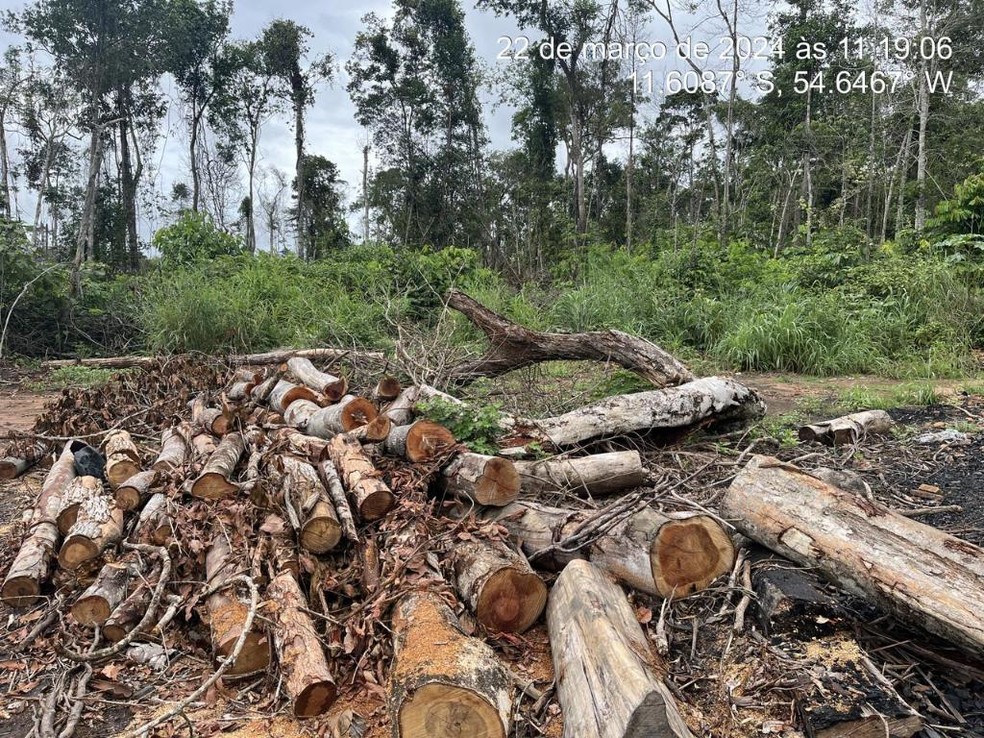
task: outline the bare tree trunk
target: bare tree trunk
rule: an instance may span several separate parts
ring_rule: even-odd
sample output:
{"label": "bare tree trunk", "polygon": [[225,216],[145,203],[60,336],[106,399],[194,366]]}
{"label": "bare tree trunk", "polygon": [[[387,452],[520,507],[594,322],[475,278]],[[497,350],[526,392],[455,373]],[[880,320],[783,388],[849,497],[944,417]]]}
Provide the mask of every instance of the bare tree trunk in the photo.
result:
{"label": "bare tree trunk", "polygon": [[363,148],[362,195],[363,199],[363,241],[368,243],[369,239],[370,222],[369,217],[368,173],[369,171],[369,155],[370,147],[366,144]]}
{"label": "bare tree trunk", "polygon": [[[926,187],[927,159],[926,138],[930,108],[928,84],[929,68],[929,61],[923,58],[920,64],[919,103],[919,121],[917,167],[917,195],[914,226],[917,231],[921,231],[925,227],[926,213]],[[928,18],[926,4],[926,0],[920,0],[920,40],[928,33]]]}
{"label": "bare tree trunk", "polygon": [[9,157],[5,127],[5,110],[0,110],[0,215],[9,219],[11,215],[10,180],[10,174]]}
{"label": "bare tree trunk", "polygon": [[94,226],[96,201],[102,158],[102,126],[98,123],[93,123],[93,129],[90,136],[88,171],[85,197],[79,223],[79,227],[76,239],[76,251],[73,262],[72,279],[73,292],[77,295],[81,292],[81,280],[80,273],[83,262],[92,258],[94,245]]}

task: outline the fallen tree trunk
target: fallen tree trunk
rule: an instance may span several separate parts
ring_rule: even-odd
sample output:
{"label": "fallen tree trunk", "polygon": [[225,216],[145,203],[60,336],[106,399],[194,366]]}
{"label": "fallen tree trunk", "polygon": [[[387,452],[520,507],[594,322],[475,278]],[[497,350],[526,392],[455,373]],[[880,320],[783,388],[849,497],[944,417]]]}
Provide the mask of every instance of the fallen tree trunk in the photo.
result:
{"label": "fallen tree trunk", "polygon": [[317,437],[328,438],[338,433],[348,432],[367,424],[377,416],[378,412],[374,404],[366,398],[353,395],[346,395],[336,404],[327,406],[311,416],[304,432]]}
{"label": "fallen tree trunk", "polygon": [[239,490],[239,485],[231,480],[239,460],[245,451],[246,440],[243,434],[233,433],[225,436],[214,451],[200,474],[192,483],[190,487],[190,495],[205,499],[222,499],[231,495]]}
{"label": "fallen tree trunk", "polygon": [[300,357],[292,357],[287,362],[290,371],[300,382],[316,392],[323,395],[332,403],[339,401],[347,392],[347,380],[343,377],[339,377],[319,371],[308,358]]}
{"label": "fallen tree trunk", "polygon": [[[223,357],[227,363],[237,365],[249,365],[280,364],[293,357],[326,360],[339,359],[347,357],[382,361],[386,359],[382,352],[361,351],[345,349],[317,348],[318,349],[283,350],[252,354],[234,355]],[[42,369],[54,369],[67,366],[81,366],[120,369],[137,367],[142,368],[156,367],[160,361],[160,357],[126,356],[53,360],[42,362]],[[198,356],[183,355],[172,358],[185,358],[199,360]]]}
{"label": "fallen tree trunk", "polygon": [[3,581],[0,597],[10,607],[26,607],[34,604],[40,598],[41,586],[47,579],[58,547],[59,533],[55,519],[63,496],[75,476],[74,455],[69,441],[65,446],[46,476],[41,492],[35,505],[26,535]]}
{"label": "fallen tree trunk", "polygon": [[330,709],[336,699],[337,691],[334,680],[329,670],[322,646],[310,616],[306,612],[309,606],[293,573],[286,571],[273,578],[267,590],[267,595],[274,607],[274,623],[273,632],[278,654],[278,659],[286,690],[291,699],[294,716],[300,718],[322,715]]}
{"label": "fallen tree trunk", "polygon": [[491,348],[478,359],[464,362],[453,368],[450,375],[453,380],[466,383],[481,377],[493,377],[536,363],[563,359],[572,360],[591,360],[618,364],[640,375],[657,387],[680,384],[693,380],[694,376],[687,367],[666,351],[645,339],[615,330],[568,334],[533,331],[517,324],[492,311],[458,290],[452,290],[448,297],[448,305],[462,313],[487,335]]}
{"label": "fallen tree trunk", "polygon": [[150,497],[152,489],[157,482],[158,474],[154,469],[137,473],[129,478],[115,490],[114,496],[116,503],[122,510],[127,511],[135,510]]}
{"label": "fallen tree trunk", "polygon": [[385,407],[384,414],[391,419],[394,425],[401,426],[411,423],[415,414],[415,408],[418,403],[437,398],[449,403],[464,406],[465,402],[453,396],[428,385],[420,384],[403,389],[397,397]]}
{"label": "fallen tree trunk", "polygon": [[445,492],[470,500],[479,505],[501,507],[509,504],[515,500],[519,492],[521,481],[514,462],[504,458],[470,453],[463,453],[442,470],[441,485]]}
{"label": "fallen tree trunk", "polygon": [[[213,651],[216,658],[225,658],[231,655],[233,647],[243,631],[249,608],[233,590],[227,588],[210,595],[206,601]],[[254,623],[235,662],[225,673],[230,678],[245,677],[264,671],[270,663],[270,643],[266,633],[262,630],[257,618]],[[229,541],[222,531],[214,536],[206,556],[206,589],[212,589],[222,585],[235,574],[238,568],[233,557]]]}
{"label": "fallen tree trunk", "polygon": [[110,485],[114,489],[141,470],[139,452],[129,433],[123,430],[116,430],[107,435],[103,443],[102,450],[106,458],[105,473],[106,478]]}
{"label": "fallen tree trunk", "polygon": [[18,477],[44,457],[47,451],[47,444],[42,441],[29,442],[7,449],[8,455],[0,459],[0,479],[10,480]]}
{"label": "fallen tree trunk", "polygon": [[318,404],[318,393],[305,386],[299,386],[281,379],[274,387],[269,396],[267,402],[270,408],[282,415],[286,413],[287,409],[295,402],[302,400]]}
{"label": "fallen tree trunk", "polygon": [[378,472],[365,454],[359,442],[342,434],[334,436],[328,444],[326,451],[353,500],[360,519],[367,522],[381,518],[393,507],[395,500],[392,492],[379,476]]}
{"label": "fallen tree trunk", "polygon": [[394,656],[388,699],[397,738],[458,738],[462,736],[482,736],[486,738],[506,738],[510,724],[512,683],[507,672],[493,651],[480,639],[464,636],[449,608],[437,594],[420,592],[406,596],[397,603],[393,616]]}
{"label": "fallen tree trunk", "polygon": [[632,513],[592,539],[588,544],[575,550],[563,550],[562,542],[605,511],[571,511],[520,500],[502,509],[485,511],[484,517],[500,522],[521,544],[524,553],[537,563],[559,571],[574,559],[586,558],[620,582],[646,593],[663,597],[680,597],[705,588],[717,577],[731,570],[735,555],[733,543],[718,522],[706,515],[676,514],[671,517],[648,508]]}
{"label": "fallen tree trunk", "polygon": [[191,437],[191,426],[185,421],[171,428],[166,429],[162,434],[161,450],[151,468],[163,474],[171,474],[181,469],[185,462],[187,455],[188,447]]}
{"label": "fallen tree trunk", "polygon": [[794,466],[769,457],[755,456],[735,479],[721,501],[722,514],[734,520],[737,528],[750,538],[800,564],[815,568],[849,592],[863,597],[894,614],[971,651],[977,657],[984,655],[984,550],[961,539],[895,513],[877,503],[829,485]]}
{"label": "fallen tree trunk", "polygon": [[419,420],[409,425],[392,428],[382,445],[387,454],[405,458],[410,461],[417,463],[431,460],[450,450],[457,444],[453,435],[447,428],[427,420]]}
{"label": "fallen tree trunk", "polygon": [[548,590],[542,579],[534,572],[525,558],[500,541],[479,541],[458,545],[453,552],[453,565],[456,589],[475,615],[479,623],[491,632],[524,632],[538,619],[546,604]]}
{"label": "fallen tree trunk", "polygon": [[639,451],[622,451],[571,458],[549,459],[538,461],[514,461],[515,467],[520,479],[521,493],[532,496],[562,492],[570,492],[591,497],[605,496],[640,486],[647,479]]}
{"label": "fallen tree trunk", "polygon": [[653,736],[679,738],[693,738],[680,714],[673,696],[656,671],[654,654],[624,594],[600,569],[585,561],[573,561],[565,567],[553,586],[547,609],[547,624],[555,670],[557,692],[564,718],[564,735],[573,738],[638,738]]}
{"label": "fallen tree trunk", "polygon": [[62,568],[71,571],[98,557],[110,546],[119,542],[122,536],[123,512],[112,499],[106,496],[97,496],[86,500],[79,506],[77,519],[67,534],[58,555],[58,561]]}
{"label": "fallen tree trunk", "polygon": [[341,527],[338,517],[315,468],[309,464],[287,456],[279,456],[276,463],[283,476],[281,490],[286,517],[296,532],[299,545],[312,553],[322,554],[336,547],[341,538]]}
{"label": "fallen tree trunk", "polygon": [[109,618],[117,606],[125,599],[129,580],[132,574],[130,560],[124,560],[105,564],[99,572],[94,581],[72,606],[71,612],[76,621],[83,625],[90,627],[102,626]]}
{"label": "fallen tree trunk", "polygon": [[102,496],[104,492],[103,484],[101,480],[91,476],[77,476],[71,482],[60,498],[54,518],[61,535],[67,535],[77,520],[80,507],[89,500]]}
{"label": "fallen tree trunk", "polygon": [[840,417],[832,420],[817,424],[803,426],[799,428],[798,435],[801,441],[818,441],[828,444],[852,444],[869,434],[884,434],[889,432],[894,425],[894,421],[888,413],[882,410],[870,410]]}

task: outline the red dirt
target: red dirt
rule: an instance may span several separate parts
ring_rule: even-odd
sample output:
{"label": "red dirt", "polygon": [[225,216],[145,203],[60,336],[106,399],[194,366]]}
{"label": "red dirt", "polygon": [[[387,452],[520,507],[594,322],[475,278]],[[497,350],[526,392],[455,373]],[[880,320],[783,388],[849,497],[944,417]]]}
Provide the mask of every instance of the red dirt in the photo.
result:
{"label": "red dirt", "polygon": [[39,394],[25,388],[14,385],[12,390],[9,385],[0,390],[0,433],[7,433],[11,431],[28,431],[32,429],[36,417],[41,411],[45,403],[55,396],[51,394]]}

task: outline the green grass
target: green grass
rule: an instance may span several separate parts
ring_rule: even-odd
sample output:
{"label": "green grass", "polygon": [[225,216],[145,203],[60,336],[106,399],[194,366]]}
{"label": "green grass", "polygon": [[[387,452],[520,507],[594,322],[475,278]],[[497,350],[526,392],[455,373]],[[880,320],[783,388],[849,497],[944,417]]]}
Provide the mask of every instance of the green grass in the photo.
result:
{"label": "green grass", "polygon": [[71,365],[57,368],[44,377],[28,383],[28,387],[34,391],[40,392],[60,390],[69,387],[91,389],[105,384],[118,370],[88,367],[81,365]]}
{"label": "green grass", "polygon": [[838,396],[836,402],[839,408],[849,412],[878,409],[885,410],[901,407],[917,407],[943,404],[945,399],[932,384],[908,383],[894,387],[874,388],[853,387],[842,392]]}

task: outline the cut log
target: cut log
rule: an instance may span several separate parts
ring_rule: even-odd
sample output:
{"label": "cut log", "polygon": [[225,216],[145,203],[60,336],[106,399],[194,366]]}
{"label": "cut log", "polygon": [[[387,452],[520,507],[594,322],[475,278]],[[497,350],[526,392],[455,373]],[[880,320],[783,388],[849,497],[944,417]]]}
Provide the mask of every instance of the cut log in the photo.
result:
{"label": "cut log", "polygon": [[226,397],[230,400],[241,402],[250,398],[253,388],[263,381],[263,374],[259,372],[255,372],[251,370],[238,370],[235,376],[235,380],[226,393]]}
{"label": "cut log", "polygon": [[328,494],[338,518],[343,535],[353,543],[357,543],[359,539],[351,508],[346,497],[343,485],[331,458],[322,458],[317,465],[317,471],[320,479]]}
{"label": "cut log", "polygon": [[355,508],[361,520],[368,522],[382,517],[393,507],[395,500],[392,492],[382,479],[372,463],[365,454],[360,443],[356,440],[341,434],[331,439],[326,449],[328,455],[355,504]]}
{"label": "cut log", "polygon": [[134,534],[137,542],[161,546],[166,544],[172,539],[174,532],[174,517],[176,513],[176,506],[164,493],[157,493],[152,496],[141,511]]}
{"label": "cut log", "polygon": [[265,404],[268,400],[271,394],[288,370],[287,364],[281,363],[273,374],[254,386],[250,394],[250,398],[257,404]]}
{"label": "cut log", "polygon": [[304,400],[317,404],[318,394],[306,386],[294,384],[281,379],[272,390],[267,401],[270,408],[284,415],[288,409],[295,401]]}
{"label": "cut log", "polygon": [[[232,589],[227,588],[209,595],[206,603],[214,656],[218,658],[228,657],[241,634],[250,608]],[[225,673],[228,678],[246,677],[266,670],[270,662],[271,652],[269,639],[255,618],[252,628],[237,659]],[[220,586],[236,573],[237,567],[227,538],[221,531],[213,539],[206,556],[206,590]]]}
{"label": "cut log", "polygon": [[19,476],[43,458],[47,451],[47,444],[42,441],[26,443],[8,449],[7,455],[0,459],[0,479],[13,479]]}
{"label": "cut log", "polygon": [[75,477],[74,455],[69,441],[45,478],[41,493],[35,505],[27,533],[5,577],[0,594],[0,598],[10,607],[28,607],[40,600],[41,586],[48,578],[59,543],[59,532],[55,521],[62,497]]}
{"label": "cut log", "polygon": [[409,425],[392,428],[383,445],[384,450],[388,454],[405,458],[410,461],[418,463],[434,459],[454,448],[457,442],[452,433],[445,427],[427,420],[419,420]]}
{"label": "cut log", "polygon": [[563,713],[565,738],[693,738],[681,716],[672,694],[662,681],[654,654],[624,594],[600,569],[585,561],[572,561],[559,575],[551,591],[547,608],[547,622],[555,671],[557,693]]}
{"label": "cut log", "polygon": [[511,419],[507,422],[512,433],[520,438],[557,447],[575,446],[593,439],[608,438],[658,430],[685,429],[711,423],[754,419],[764,415],[765,405],[756,391],[728,378],[711,377],[698,379],[676,387],[625,395],[617,395],[559,416],[537,420]]}
{"label": "cut log", "polygon": [[322,407],[316,403],[305,399],[301,399],[291,403],[287,411],[283,414],[284,422],[293,428],[301,431],[306,432],[313,416],[323,410]]}
{"label": "cut log", "polygon": [[520,481],[520,489],[523,494],[531,496],[569,492],[594,497],[609,495],[642,485],[646,478],[640,454],[635,450],[597,454],[574,458],[550,459],[538,461],[516,461],[515,465]]}
{"label": "cut log", "polygon": [[491,648],[478,639],[465,636],[460,630],[452,612],[439,596],[433,593],[414,593],[397,602],[393,618],[394,644],[394,663],[391,676],[389,702],[394,724],[394,735],[398,738],[458,738],[465,736],[506,738],[510,724],[512,683],[507,672]]}
{"label": "cut log", "polygon": [[329,438],[335,434],[351,431],[372,421],[378,414],[374,404],[366,398],[353,395],[346,395],[338,403],[328,406],[311,416],[306,428],[305,432],[316,437]]}
{"label": "cut log", "polygon": [[[118,642],[140,623],[152,598],[152,591],[158,580],[160,572],[158,568],[145,582],[138,583],[127,596],[112,612],[103,625],[102,634],[111,642]],[[152,632],[153,625],[145,631],[141,631],[145,636]]]}
{"label": "cut log", "polygon": [[343,377],[339,377],[319,371],[309,359],[302,357],[291,357],[287,363],[290,371],[300,382],[316,392],[323,395],[332,403],[339,401],[347,392],[347,380]]}
{"label": "cut log", "polygon": [[66,536],[58,555],[59,564],[66,570],[73,570],[101,555],[106,548],[120,541],[122,533],[123,512],[112,499],[106,496],[98,496],[88,499],[80,505],[77,519]]}
{"label": "cut log", "polygon": [[186,460],[189,442],[191,437],[191,426],[185,421],[176,426],[165,430],[162,434],[161,451],[153,464],[152,468],[162,474],[171,474],[181,469]]}
{"label": "cut log", "polygon": [[129,579],[133,574],[129,560],[105,564],[99,572],[95,580],[72,606],[71,613],[77,622],[85,626],[94,627],[105,624],[115,609],[126,597]]}
{"label": "cut log", "polygon": [[513,462],[505,458],[469,453],[463,453],[442,470],[441,485],[445,492],[470,500],[477,504],[502,507],[516,500],[520,486],[520,477]]}
{"label": "cut log", "polygon": [[152,489],[157,482],[158,474],[154,469],[134,474],[115,490],[115,499],[118,506],[125,511],[129,511],[137,509],[150,497]]}
{"label": "cut log", "polygon": [[123,430],[117,430],[108,434],[103,442],[102,450],[106,458],[105,474],[110,486],[114,489],[141,470],[139,452],[129,433]]}
{"label": "cut log", "polygon": [[77,520],[80,507],[89,500],[100,497],[104,494],[104,488],[101,480],[91,476],[76,476],[60,498],[60,503],[54,519],[61,535],[67,535]]}
{"label": "cut log", "polygon": [[351,437],[364,443],[377,443],[385,441],[388,437],[392,430],[392,423],[390,419],[384,415],[379,415],[368,423],[353,430],[346,433]]}
{"label": "cut log", "polygon": [[285,443],[288,451],[293,454],[313,461],[321,459],[328,440],[307,435],[295,428],[280,428],[276,433],[277,440]]}
{"label": "cut log", "polygon": [[894,421],[888,413],[882,410],[870,410],[844,416],[818,424],[808,425],[800,427],[798,434],[801,441],[818,441],[828,444],[852,444],[869,434],[887,434],[894,425]]}
{"label": "cut log", "polygon": [[373,396],[377,402],[384,403],[390,402],[394,400],[400,395],[402,388],[399,379],[391,376],[383,376],[377,383],[374,389]]}
{"label": "cut log", "polygon": [[413,420],[417,403],[432,399],[439,398],[449,403],[465,406],[465,402],[453,396],[428,385],[415,385],[402,390],[398,397],[388,404],[384,413],[397,426],[407,425]]}
{"label": "cut log", "polygon": [[245,437],[239,433],[225,435],[201,472],[191,485],[190,492],[192,496],[207,499],[223,499],[239,491],[239,485],[231,480],[239,460],[245,451],[246,443]]}
{"label": "cut log", "polygon": [[536,564],[560,570],[570,561],[579,558],[587,558],[617,580],[642,592],[663,597],[680,597],[704,589],[717,577],[731,570],[735,554],[733,543],[719,523],[709,516],[685,513],[668,516],[648,508],[635,513],[608,529],[579,551],[567,552],[555,550],[549,556],[537,555],[572,534],[592,516],[603,511],[572,511],[549,507],[533,502],[520,501],[498,510],[487,510],[484,516],[502,523],[521,543],[523,552],[532,559],[536,556]]}
{"label": "cut log", "polygon": [[326,553],[337,546],[342,532],[338,517],[315,468],[307,463],[288,456],[279,456],[276,463],[282,475],[281,489],[286,516],[297,534],[298,542],[302,548],[316,554]]}
{"label": "cut log", "polygon": [[816,569],[850,593],[867,598],[884,609],[972,652],[978,658],[984,655],[984,549],[929,526],[897,514],[879,504],[827,484],[796,467],[766,456],[754,457],[732,483],[721,502],[722,515],[735,520],[736,527],[748,537],[798,563]]}
{"label": "cut log", "polygon": [[321,643],[313,622],[307,613],[308,604],[292,572],[281,572],[269,585],[267,595],[274,609],[274,624],[273,631],[280,667],[287,693],[290,697],[294,716],[298,718],[316,717],[327,712],[335,701],[337,692],[334,680],[329,670]]}
{"label": "cut log", "polygon": [[458,382],[470,382],[481,377],[493,377],[537,363],[556,360],[590,360],[618,364],[640,375],[657,387],[681,384],[693,380],[694,376],[687,367],[666,351],[649,341],[617,330],[611,330],[568,334],[533,331],[519,325],[492,311],[458,290],[450,290],[447,305],[461,312],[487,336],[491,347],[482,357],[459,364],[451,372],[451,377]]}
{"label": "cut log", "polygon": [[812,678],[804,683],[797,701],[798,710],[807,734],[827,738],[880,738],[886,735],[907,738],[922,728],[922,720],[878,672],[852,634],[840,608],[834,599],[820,591],[808,573],[791,569],[788,562],[760,557],[753,570],[752,578],[759,614],[759,620],[773,647],[781,650],[787,662],[798,662]]}
{"label": "cut log", "polygon": [[[386,358],[381,352],[357,351],[348,349],[318,348],[299,350],[283,350],[223,357],[227,363],[235,365],[252,365],[279,364],[293,357],[302,357],[319,360],[335,360],[347,357],[382,361]],[[126,356],[116,357],[66,359],[41,362],[43,369],[53,369],[68,366],[81,366],[118,369],[135,367],[150,368],[158,366],[160,357]],[[200,356],[192,355],[181,355],[171,358],[184,358],[196,361],[200,360]]]}
{"label": "cut log", "polygon": [[201,432],[192,437],[190,445],[192,453],[192,458],[195,463],[202,463],[215,452],[218,445],[214,436],[207,432]]}
{"label": "cut log", "polygon": [[453,556],[456,589],[475,615],[479,623],[491,632],[524,632],[538,619],[546,604],[548,591],[544,582],[531,568],[525,558],[500,541],[476,541],[458,546],[454,549]]}

